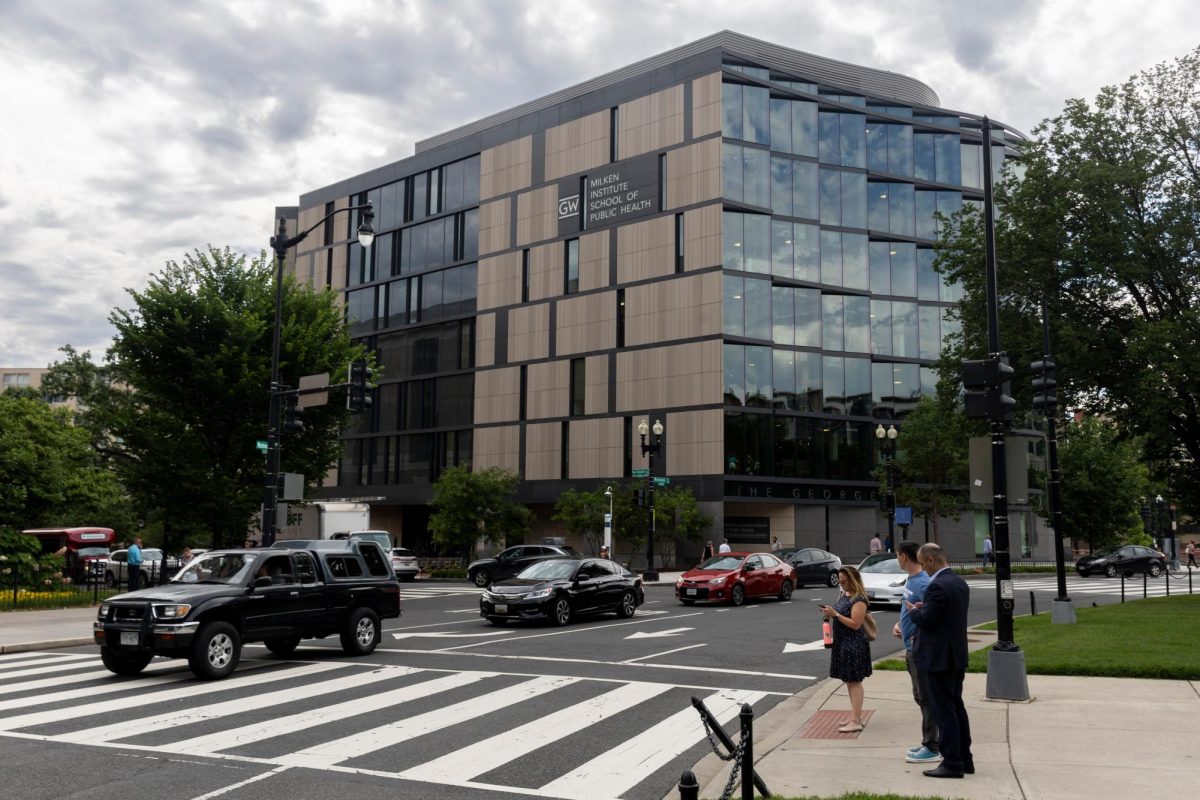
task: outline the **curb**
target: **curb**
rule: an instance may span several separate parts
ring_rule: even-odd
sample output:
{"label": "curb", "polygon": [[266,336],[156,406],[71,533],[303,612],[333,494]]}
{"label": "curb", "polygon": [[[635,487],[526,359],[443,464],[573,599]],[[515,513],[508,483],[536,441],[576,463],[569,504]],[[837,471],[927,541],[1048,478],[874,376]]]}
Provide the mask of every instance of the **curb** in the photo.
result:
{"label": "curb", "polygon": [[63,648],[92,645],[95,640],[91,637],[70,639],[59,639],[40,642],[30,642],[7,644],[0,644],[0,654],[34,651],[38,650]]}

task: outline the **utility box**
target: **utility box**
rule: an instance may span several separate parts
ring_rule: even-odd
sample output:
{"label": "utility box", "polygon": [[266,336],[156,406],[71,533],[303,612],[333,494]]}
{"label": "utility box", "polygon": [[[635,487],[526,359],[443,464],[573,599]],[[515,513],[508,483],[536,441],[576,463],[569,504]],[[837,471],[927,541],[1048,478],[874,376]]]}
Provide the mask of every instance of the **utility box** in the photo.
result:
{"label": "utility box", "polygon": [[[1008,434],[1006,438],[1006,465],[1008,501],[1009,505],[1026,506],[1029,502],[1029,453],[1027,444],[1030,437]],[[969,442],[970,490],[970,503],[991,506],[994,498],[991,455],[991,437],[972,437]]]}

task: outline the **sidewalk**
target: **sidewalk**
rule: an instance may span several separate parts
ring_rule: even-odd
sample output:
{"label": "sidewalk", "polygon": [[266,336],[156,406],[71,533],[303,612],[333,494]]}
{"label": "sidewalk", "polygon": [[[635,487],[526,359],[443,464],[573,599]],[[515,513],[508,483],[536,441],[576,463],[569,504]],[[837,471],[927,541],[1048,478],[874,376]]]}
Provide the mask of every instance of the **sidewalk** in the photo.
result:
{"label": "sidewalk", "polygon": [[[1144,796],[1180,798],[1197,796],[1200,761],[1200,682],[1028,675],[1030,702],[993,701],[985,698],[986,674],[966,674],[964,698],[971,722],[976,773],[959,780],[930,779],[921,774],[931,766],[905,763],[905,749],[919,743],[920,720],[907,672],[877,671],[864,682],[867,726],[860,734],[838,734],[835,728],[849,720],[849,701],[842,682],[828,679],[780,703],[755,723],[756,770],[772,792],[781,797],[812,796],[830,798],[852,791],[988,800],[1062,800]],[[708,754],[694,769],[704,798],[719,798],[730,773],[727,764]],[[990,646],[995,635],[971,631],[974,647]],[[665,799],[674,800],[679,794],[672,790]]]}
{"label": "sidewalk", "polygon": [[97,606],[88,606],[64,609],[60,609],[0,612],[0,654],[11,653],[50,648],[57,648],[93,644],[92,623],[97,618]]}

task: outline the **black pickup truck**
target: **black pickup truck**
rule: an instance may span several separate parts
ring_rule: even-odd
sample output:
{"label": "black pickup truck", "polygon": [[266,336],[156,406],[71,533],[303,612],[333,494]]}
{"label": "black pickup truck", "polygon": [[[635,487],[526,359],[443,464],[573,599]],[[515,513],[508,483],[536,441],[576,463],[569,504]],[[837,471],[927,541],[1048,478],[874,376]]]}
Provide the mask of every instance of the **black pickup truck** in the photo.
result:
{"label": "black pickup truck", "polygon": [[369,655],[381,639],[381,619],[400,617],[400,587],[382,550],[374,542],[344,541],[307,541],[278,549],[238,549],[211,551],[196,557],[164,585],[118,595],[101,604],[94,627],[94,640],[100,647],[104,665],[117,675],[139,674],[155,655],[188,659],[191,670],[202,679],[226,678],[236,668],[244,642],[261,641],[276,655],[289,655],[303,639],[339,635],[343,650],[350,655]]}

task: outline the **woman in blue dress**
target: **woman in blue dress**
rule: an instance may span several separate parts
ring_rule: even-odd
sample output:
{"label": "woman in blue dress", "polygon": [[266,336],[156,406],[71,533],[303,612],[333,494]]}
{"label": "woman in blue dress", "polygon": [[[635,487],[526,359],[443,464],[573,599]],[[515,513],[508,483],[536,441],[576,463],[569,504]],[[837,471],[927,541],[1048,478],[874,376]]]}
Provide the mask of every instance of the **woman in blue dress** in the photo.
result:
{"label": "woman in blue dress", "polygon": [[863,731],[863,707],[864,691],[862,681],[872,674],[870,645],[865,626],[868,603],[865,589],[857,568],[845,565],[838,572],[839,585],[842,593],[834,606],[821,606],[823,617],[831,620],[833,631],[833,641],[831,653],[830,676],[842,680],[846,685],[851,705],[851,721],[837,729],[844,734]]}

